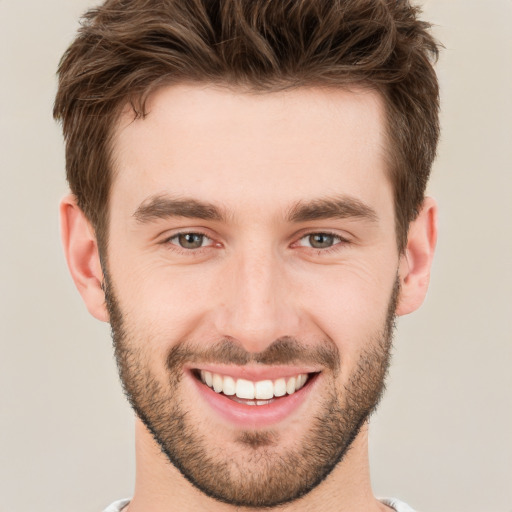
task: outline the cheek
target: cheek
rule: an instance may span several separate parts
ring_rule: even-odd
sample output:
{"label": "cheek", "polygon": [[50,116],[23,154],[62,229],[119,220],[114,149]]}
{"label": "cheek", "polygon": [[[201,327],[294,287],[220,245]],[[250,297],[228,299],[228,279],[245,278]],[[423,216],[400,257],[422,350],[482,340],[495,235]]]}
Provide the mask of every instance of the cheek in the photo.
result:
{"label": "cheek", "polygon": [[177,269],[166,262],[149,261],[140,263],[134,262],[123,267],[131,269],[129,273],[122,273],[123,265],[116,267],[116,275],[112,276],[114,287],[125,321],[126,329],[146,337],[150,337],[153,345],[167,347],[173,340],[185,338],[201,324],[214,294],[214,287],[210,275],[194,266]]}
{"label": "cheek", "polygon": [[328,269],[321,280],[316,276],[311,276],[307,279],[303,279],[300,294],[302,298],[302,309],[309,315],[311,323],[315,324],[330,338],[334,341],[342,353],[349,354],[357,351],[367,343],[380,336],[386,324],[389,304],[392,296],[396,275],[392,267],[380,268],[376,265],[360,263]]}

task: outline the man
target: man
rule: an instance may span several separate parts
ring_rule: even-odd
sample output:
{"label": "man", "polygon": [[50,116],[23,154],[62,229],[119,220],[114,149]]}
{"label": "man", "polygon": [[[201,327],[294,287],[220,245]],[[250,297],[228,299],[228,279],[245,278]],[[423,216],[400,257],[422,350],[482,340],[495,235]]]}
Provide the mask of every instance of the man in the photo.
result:
{"label": "man", "polygon": [[389,359],[394,318],[418,309],[426,293],[436,237],[436,205],[424,193],[438,138],[438,86],[431,64],[438,47],[407,1],[359,0],[226,0],[220,1],[110,0],[87,14],[79,34],[61,61],[55,115],[62,122],[66,141],[67,174],[72,193],[61,204],[63,241],[70,271],[91,315],[111,324],[117,362],[125,392],[136,413],[137,475],[133,498],[113,503],[107,511],[220,511],[277,509],[285,511],[409,511],[410,507],[394,499],[376,500],[371,491],[367,450],[368,419],[382,395]]}

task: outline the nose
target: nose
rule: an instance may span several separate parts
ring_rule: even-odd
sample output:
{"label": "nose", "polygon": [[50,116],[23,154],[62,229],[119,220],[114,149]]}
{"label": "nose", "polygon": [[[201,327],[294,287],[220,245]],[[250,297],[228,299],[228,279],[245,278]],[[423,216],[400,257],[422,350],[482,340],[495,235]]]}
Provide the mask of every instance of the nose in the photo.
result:
{"label": "nose", "polygon": [[281,256],[269,249],[268,250],[248,251],[243,255],[236,256],[227,264],[218,287],[218,306],[216,310],[216,329],[221,336],[233,339],[250,352],[261,352],[277,339],[286,336],[297,337],[299,333],[299,323],[300,317],[296,304],[296,295],[290,274],[286,268],[286,263]]}

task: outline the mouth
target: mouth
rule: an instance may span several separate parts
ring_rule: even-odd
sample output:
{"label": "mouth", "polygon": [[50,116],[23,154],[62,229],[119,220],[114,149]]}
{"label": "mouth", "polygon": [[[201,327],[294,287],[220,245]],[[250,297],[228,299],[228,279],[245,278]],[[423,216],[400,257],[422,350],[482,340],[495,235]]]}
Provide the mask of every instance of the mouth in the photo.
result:
{"label": "mouth", "polygon": [[242,403],[251,406],[259,406],[271,404],[275,399],[291,395],[303,388],[315,373],[301,373],[293,376],[283,377],[273,380],[268,379],[264,380],[254,381],[230,376],[203,370],[197,370],[196,376],[200,379],[201,382],[216,392],[225,396],[238,403]]}
{"label": "mouth", "polygon": [[318,379],[320,372],[299,372],[293,373],[288,370],[285,375],[261,379],[242,378],[237,376],[204,369],[192,369],[190,372],[200,394],[207,403],[229,423],[247,427],[267,426],[281,421],[292,414],[306,399]]}

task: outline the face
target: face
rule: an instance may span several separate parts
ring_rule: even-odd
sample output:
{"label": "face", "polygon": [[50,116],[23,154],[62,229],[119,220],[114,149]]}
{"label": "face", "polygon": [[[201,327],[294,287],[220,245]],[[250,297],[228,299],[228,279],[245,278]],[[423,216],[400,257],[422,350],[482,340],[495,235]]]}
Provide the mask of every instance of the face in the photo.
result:
{"label": "face", "polygon": [[376,93],[307,89],[258,95],[200,86],[177,86],[162,89],[152,97],[147,118],[134,121],[129,112],[120,119],[114,142],[115,175],[111,195],[111,213],[105,278],[107,299],[121,379],[133,407],[171,462],[199,489],[218,500],[241,506],[273,506],[302,497],[327,477],[341,460],[380,397],[389,357],[392,327],[398,294],[397,275],[399,258],[394,227],[393,198],[385,167],[382,105]]}

